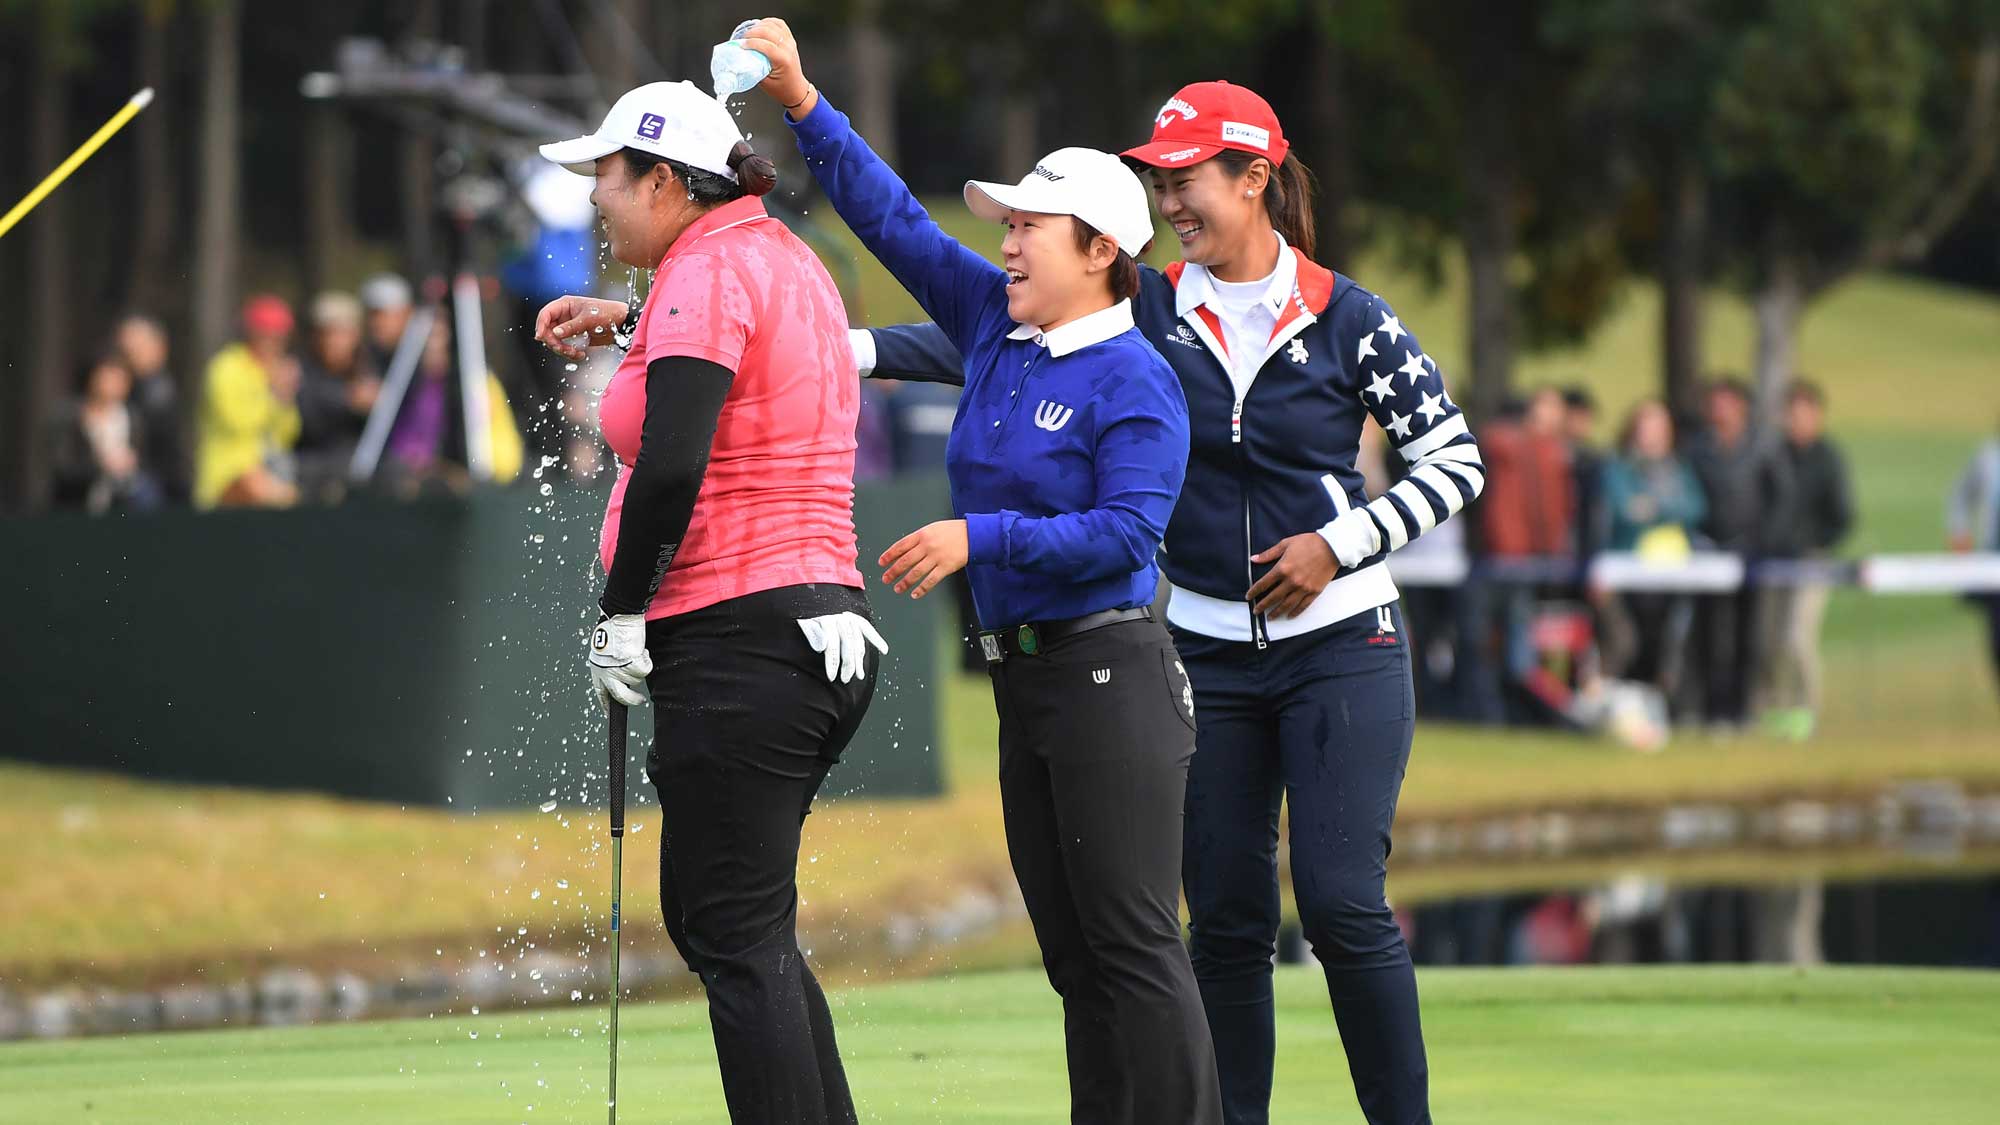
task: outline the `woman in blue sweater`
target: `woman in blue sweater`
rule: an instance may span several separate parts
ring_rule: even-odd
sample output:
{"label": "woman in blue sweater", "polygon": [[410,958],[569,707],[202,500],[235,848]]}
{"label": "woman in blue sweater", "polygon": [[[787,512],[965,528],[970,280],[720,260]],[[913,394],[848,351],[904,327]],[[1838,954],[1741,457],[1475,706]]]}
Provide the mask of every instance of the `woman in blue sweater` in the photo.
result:
{"label": "woman in blue sweater", "polygon": [[[1173,227],[1185,258],[1161,271],[1143,268],[1134,319],[1177,372],[1189,404],[1192,448],[1186,483],[1162,543],[1172,635],[1192,681],[1200,734],[1188,781],[1184,871],[1194,965],[1216,1049],[1226,1120],[1233,1125],[1267,1123],[1275,1045],[1271,966],[1281,917],[1276,859],[1281,802],[1288,804],[1293,887],[1304,929],[1323,968],[1359,1103],[1376,1125],[1428,1122],[1427,1071],[1413,967],[1383,890],[1391,825],[1414,735],[1411,669],[1387,555],[1461,511],[1484,487],[1480,453],[1435,364],[1383,299],[1313,261],[1311,180],[1262,97],[1226,82],[1185,86],[1156,113],[1152,141],[1124,154],[1150,177],[1158,211]],[[857,362],[884,377],[955,382],[959,360],[937,330],[921,325],[856,335]],[[1407,477],[1371,502],[1355,463],[1362,429],[1371,415],[1411,469]]]}
{"label": "woman in blue sweater", "polygon": [[1135,255],[1153,235],[1143,185],[1114,155],[1076,147],[1051,153],[1017,184],[967,183],[965,197],[976,214],[1005,223],[1001,269],[942,233],[898,177],[803,77],[794,38],[781,20],[762,20],[743,40],[773,63],[763,88],[786,108],[808,166],[844,220],[935,320],[964,359],[964,389],[946,451],[954,518],[912,532],[881,556],[885,580],[920,597],[961,567],[968,570],[1000,721],[1000,778],[1008,848],[1053,986],[1063,998],[1073,1121],[1087,1125],[1219,1125],[1221,1114],[1213,1051],[1178,919],[1181,822],[1194,736],[1192,692],[1168,634],[1150,610],[1159,577],[1154,558],[1187,469],[1188,410],[1174,372],[1134,326],[1131,301],[1140,281]]}

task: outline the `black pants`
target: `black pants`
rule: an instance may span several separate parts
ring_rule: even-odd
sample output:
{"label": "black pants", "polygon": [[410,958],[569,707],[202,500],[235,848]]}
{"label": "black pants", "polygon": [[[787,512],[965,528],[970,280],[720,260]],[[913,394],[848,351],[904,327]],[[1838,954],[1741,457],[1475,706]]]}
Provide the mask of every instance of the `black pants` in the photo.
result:
{"label": "black pants", "polygon": [[795,619],[846,610],[869,612],[862,590],[830,586],[798,586],[749,595],[687,614],[648,622],[648,648],[656,665],[648,684],[655,708],[655,739],[647,765],[663,810],[661,896],[666,925],[675,946],[705,986],[721,1076],[732,1122],[742,1125],[840,1125],[857,1121],[825,997],[796,944],[796,867],[803,821],[821,784],[856,730],[872,698],[877,668],[872,652],[866,679],[831,685]]}
{"label": "black pants", "polygon": [[1704,715],[1710,722],[1727,725],[1743,723],[1749,719],[1749,695],[1760,657],[1756,642],[1759,590],[1747,585],[1738,591],[1703,597],[1698,615],[1704,668]]}
{"label": "black pants", "polygon": [[1272,968],[1281,916],[1277,862],[1280,800],[1288,802],[1293,887],[1303,928],[1322,967],[1360,1106],[1372,1125],[1429,1123],[1426,1062],[1413,964],[1383,890],[1391,827],[1413,737],[1412,678],[1400,613],[1386,606],[1299,637],[1271,642],[1266,649],[1174,630],[1193,683],[1200,737],[1188,783],[1184,881],[1192,922],[1192,957],[1213,1039],[1228,1125],[1268,1123],[1275,1043]]}
{"label": "black pants", "polygon": [[1000,782],[1009,851],[1052,985],[1063,1000],[1073,1125],[1217,1125],[1221,1120],[1213,1052],[1188,956],[1180,938],[1179,883],[1184,792],[1194,741],[1191,691],[1165,629],[1151,620],[1110,625],[1048,645],[1040,656],[1017,655],[991,668],[1000,728]]}

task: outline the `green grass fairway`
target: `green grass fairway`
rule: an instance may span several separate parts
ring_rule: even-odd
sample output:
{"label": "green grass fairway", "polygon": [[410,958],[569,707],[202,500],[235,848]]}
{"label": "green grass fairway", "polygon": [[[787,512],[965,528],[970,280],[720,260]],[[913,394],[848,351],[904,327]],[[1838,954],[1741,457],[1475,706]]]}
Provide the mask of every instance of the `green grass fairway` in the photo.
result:
{"label": "green grass fairway", "polygon": [[[2000,974],[1945,971],[1720,969],[1438,970],[1422,974],[1437,1120],[1458,1125],[1593,1123],[1955,1122],[1989,1119],[2000,1090]],[[602,1120],[603,1010],[595,1008],[305,1029],[167,1035],[0,1047],[0,1120],[11,1122],[588,1122]],[[875,986],[835,994],[836,1017],[863,1120],[874,1122],[1054,1122],[1067,1118],[1058,1007],[1038,974],[1002,973]],[[711,1124],[725,1120],[703,1008],[683,1002],[628,1007],[622,1015],[621,1117],[631,1122]],[[1298,967],[1281,971],[1276,1122],[1359,1121],[1318,973]]]}

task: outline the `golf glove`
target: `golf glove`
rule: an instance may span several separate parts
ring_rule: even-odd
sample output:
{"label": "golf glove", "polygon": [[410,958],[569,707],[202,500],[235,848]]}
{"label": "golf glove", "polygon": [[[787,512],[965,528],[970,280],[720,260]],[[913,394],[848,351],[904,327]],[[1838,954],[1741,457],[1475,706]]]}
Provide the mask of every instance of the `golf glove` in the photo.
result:
{"label": "golf glove", "polygon": [[608,712],[610,703],[615,702],[628,707],[640,706],[646,702],[646,680],[652,670],[652,662],[646,646],[646,626],[643,614],[601,616],[592,634],[588,661],[593,691],[602,707]]}
{"label": "golf glove", "polygon": [[805,619],[798,619],[798,623],[814,651],[823,653],[825,673],[829,682],[844,683],[861,679],[866,675],[865,648],[872,644],[882,655],[888,652],[887,643],[868,620],[856,613],[850,611]]}

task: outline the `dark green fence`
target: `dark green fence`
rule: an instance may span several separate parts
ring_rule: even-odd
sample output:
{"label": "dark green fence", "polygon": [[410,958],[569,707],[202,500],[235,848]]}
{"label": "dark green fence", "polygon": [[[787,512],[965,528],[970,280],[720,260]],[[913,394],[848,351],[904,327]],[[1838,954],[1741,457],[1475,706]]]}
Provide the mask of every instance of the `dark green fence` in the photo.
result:
{"label": "dark green fence", "polygon": [[[602,799],[602,721],[587,695],[581,648],[600,581],[594,560],[602,491],[518,489],[408,504],[362,501],[331,509],[93,518],[57,515],[0,521],[0,593],[6,640],[0,644],[0,756],[160,778],[314,790],[378,799],[469,808]],[[937,602],[875,595],[875,611],[892,650],[867,723],[829,784],[834,792],[916,796],[940,791],[936,738]],[[856,499],[865,564],[895,538],[947,510],[941,478],[862,486]],[[635,715],[633,759],[642,762],[652,724]]]}

